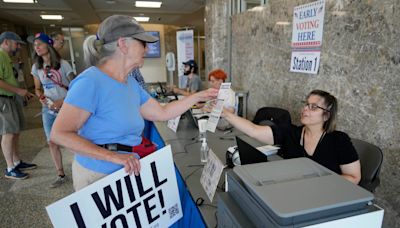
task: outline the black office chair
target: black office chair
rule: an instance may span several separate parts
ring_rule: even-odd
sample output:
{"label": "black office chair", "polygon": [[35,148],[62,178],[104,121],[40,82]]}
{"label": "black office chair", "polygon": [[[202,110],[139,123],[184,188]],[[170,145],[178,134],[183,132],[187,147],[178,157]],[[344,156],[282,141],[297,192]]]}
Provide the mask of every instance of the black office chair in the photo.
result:
{"label": "black office chair", "polygon": [[266,125],[271,126],[275,124],[291,124],[291,118],[290,114],[287,110],[279,108],[273,107],[265,107],[258,109],[255,116],[252,122],[258,125]]}
{"label": "black office chair", "polygon": [[359,156],[360,161],[361,165],[361,180],[359,185],[364,188],[371,192],[374,192],[376,187],[380,185],[380,181],[379,177],[381,165],[383,160],[383,154],[380,148],[374,145],[364,141],[358,139],[352,138],[352,142]]}

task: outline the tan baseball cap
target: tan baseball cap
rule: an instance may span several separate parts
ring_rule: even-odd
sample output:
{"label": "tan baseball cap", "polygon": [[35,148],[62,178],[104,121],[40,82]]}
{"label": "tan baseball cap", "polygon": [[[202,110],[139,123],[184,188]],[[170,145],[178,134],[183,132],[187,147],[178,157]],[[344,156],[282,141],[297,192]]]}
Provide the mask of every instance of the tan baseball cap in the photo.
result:
{"label": "tan baseball cap", "polygon": [[121,37],[130,37],[149,43],[157,42],[159,39],[146,33],[142,26],[138,24],[138,23],[133,17],[124,15],[114,15],[107,18],[100,24],[97,35],[97,39],[103,41],[105,45],[105,43],[109,43],[115,41]]}

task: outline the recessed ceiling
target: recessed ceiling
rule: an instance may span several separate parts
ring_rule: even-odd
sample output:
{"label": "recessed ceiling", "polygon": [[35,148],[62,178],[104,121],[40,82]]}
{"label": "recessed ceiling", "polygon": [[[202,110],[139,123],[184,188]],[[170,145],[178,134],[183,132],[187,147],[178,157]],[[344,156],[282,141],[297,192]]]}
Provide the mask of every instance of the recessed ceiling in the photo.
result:
{"label": "recessed ceiling", "polygon": [[[134,6],[134,0],[37,0],[36,4],[5,3],[0,0],[0,19],[2,19],[18,25],[35,26],[39,26],[54,24],[58,26],[83,26],[89,24],[98,24],[107,17],[115,14],[119,14],[135,16],[142,16],[151,17],[148,23],[157,24],[167,24],[181,26],[191,26],[196,27],[202,30],[204,23],[204,8],[205,0],[164,0],[160,9],[150,8],[138,8]],[[47,21],[40,18],[40,14],[61,14],[65,19],[58,21]]]}

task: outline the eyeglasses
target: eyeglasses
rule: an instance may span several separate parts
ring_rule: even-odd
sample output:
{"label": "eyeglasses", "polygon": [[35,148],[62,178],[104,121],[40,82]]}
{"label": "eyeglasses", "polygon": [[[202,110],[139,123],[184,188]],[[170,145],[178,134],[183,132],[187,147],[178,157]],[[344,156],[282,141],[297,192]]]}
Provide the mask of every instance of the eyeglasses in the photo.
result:
{"label": "eyeglasses", "polygon": [[307,107],[308,109],[312,111],[316,111],[317,109],[321,109],[327,112],[329,112],[331,111],[327,109],[317,105],[318,104],[304,102],[303,108]]}

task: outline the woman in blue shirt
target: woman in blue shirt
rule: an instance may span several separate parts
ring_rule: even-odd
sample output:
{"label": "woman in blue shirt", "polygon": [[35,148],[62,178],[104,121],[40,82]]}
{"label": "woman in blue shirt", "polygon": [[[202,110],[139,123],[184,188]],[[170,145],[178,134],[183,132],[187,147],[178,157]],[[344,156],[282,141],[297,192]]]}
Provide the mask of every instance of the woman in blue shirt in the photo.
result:
{"label": "woman in blue shirt", "polygon": [[213,89],[197,93],[178,101],[162,106],[140,87],[137,81],[127,75],[131,70],[143,66],[146,49],[146,43],[156,42],[158,39],[147,34],[141,26],[129,16],[115,15],[109,17],[101,23],[96,36],[89,36],[84,43],[85,60],[90,67],[73,80],[66,98],[53,127],[51,139],[76,153],[72,169],[73,173],[74,189],[78,190],[103,177],[124,167],[126,172],[138,175],[140,168],[140,163],[136,154],[122,151],[115,152],[96,145],[115,143],[131,146],[135,146],[141,143],[141,137],[144,126],[144,119],[155,121],[164,121],[182,114],[194,104],[200,101],[211,99],[217,97],[217,90]]}

